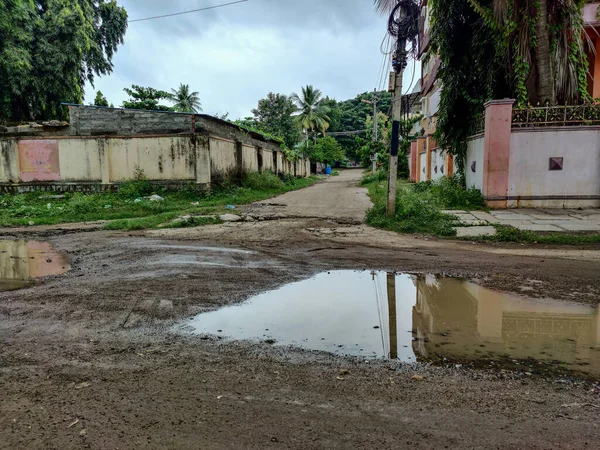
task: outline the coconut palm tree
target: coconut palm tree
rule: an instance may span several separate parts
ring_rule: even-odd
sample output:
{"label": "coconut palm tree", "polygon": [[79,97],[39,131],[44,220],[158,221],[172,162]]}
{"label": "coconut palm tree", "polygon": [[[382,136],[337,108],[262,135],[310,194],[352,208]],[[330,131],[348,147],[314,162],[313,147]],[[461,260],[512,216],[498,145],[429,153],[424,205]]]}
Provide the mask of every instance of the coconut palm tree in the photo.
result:
{"label": "coconut palm tree", "polygon": [[177,90],[171,89],[172,93],[170,95],[169,100],[174,103],[173,108],[179,112],[186,112],[197,113],[202,111],[201,104],[198,92],[191,92],[188,84],[181,84]]}
{"label": "coconut palm tree", "polygon": [[318,131],[324,134],[329,127],[331,120],[328,114],[331,109],[323,104],[322,94],[320,90],[315,88],[311,85],[307,85],[306,87],[302,87],[302,92],[301,96],[294,93],[290,96],[299,111],[297,117],[300,124],[307,134]]}

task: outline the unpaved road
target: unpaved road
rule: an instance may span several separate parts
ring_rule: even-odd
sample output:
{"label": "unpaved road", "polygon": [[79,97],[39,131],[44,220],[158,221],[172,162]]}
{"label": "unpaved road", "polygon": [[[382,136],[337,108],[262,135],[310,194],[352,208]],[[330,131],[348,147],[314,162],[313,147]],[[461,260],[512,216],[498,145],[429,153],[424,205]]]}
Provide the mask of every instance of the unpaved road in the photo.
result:
{"label": "unpaved road", "polygon": [[[487,285],[515,291],[535,279],[533,295],[595,303],[600,300],[600,260],[598,247],[558,248],[483,245],[395,235],[354,223],[362,217],[366,196],[356,185],[359,173],[347,171],[316,186],[266,202],[285,206],[252,206],[247,211],[270,220],[187,229],[132,233],[43,231],[42,235],[70,256],[73,270],[64,276],[49,279],[32,288],[0,294],[0,449],[141,448],[263,449],[398,448],[598,448],[600,441],[600,388],[596,382],[565,376],[545,378],[496,369],[472,370],[454,365],[442,367],[364,361],[256,343],[232,343],[171,333],[171,325],[185,317],[242,300],[255,293],[327,270],[344,268],[419,271],[472,277]],[[420,382],[411,378],[415,373],[424,377]],[[10,237],[26,235],[16,230]]]}

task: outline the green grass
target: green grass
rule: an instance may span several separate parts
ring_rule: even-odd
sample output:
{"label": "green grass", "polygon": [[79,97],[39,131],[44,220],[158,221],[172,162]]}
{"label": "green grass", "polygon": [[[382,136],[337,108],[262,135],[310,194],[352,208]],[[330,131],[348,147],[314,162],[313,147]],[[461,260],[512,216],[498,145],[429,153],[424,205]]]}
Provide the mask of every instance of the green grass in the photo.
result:
{"label": "green grass", "polygon": [[532,231],[522,230],[513,227],[502,225],[494,225],[497,232],[495,236],[482,236],[474,238],[470,238],[470,240],[491,242],[512,242],[519,243],[542,244],[571,245],[600,244],[600,234],[580,234],[558,233],[537,233]]}
{"label": "green grass", "polygon": [[[472,189],[466,189],[455,179],[443,179],[438,182],[425,182],[414,184],[399,180],[398,184],[396,204],[396,214],[392,217],[386,216],[387,174],[380,171],[375,174],[365,175],[361,184],[367,188],[374,206],[367,214],[367,223],[372,226],[397,232],[430,234],[443,238],[453,237],[457,234],[453,228],[457,225],[453,217],[439,211],[446,209],[462,209],[467,210],[484,209],[484,203],[479,191]],[[539,233],[521,230],[509,226],[495,225],[497,235],[466,238],[462,240],[489,242],[508,242],[538,244],[573,245],[600,244],[600,234]]]}
{"label": "green grass", "polygon": [[[386,212],[387,181],[371,181],[365,184],[374,205],[367,213],[367,223],[372,226],[402,233],[424,233],[442,236],[454,236],[453,221],[451,217],[440,212],[442,206],[436,198],[416,192],[410,184],[399,180],[397,189],[396,212],[393,217],[387,217]],[[369,176],[376,179],[377,174]]]}
{"label": "green grass", "polygon": [[[69,193],[62,199],[52,199],[44,198],[48,193],[37,192],[24,194],[0,196],[0,226],[13,226],[53,224],[102,220],[115,221],[105,225],[110,229],[138,229],[153,228],[168,222],[181,215],[189,214],[198,215],[207,215],[226,212],[224,205],[242,205],[272,197],[282,193],[306,187],[315,183],[318,177],[300,178],[287,177],[282,180],[270,174],[250,174],[244,179],[242,186],[224,185],[209,193],[196,191],[192,188],[177,192],[163,192],[144,180],[134,180],[123,184],[118,192],[107,192],[95,194]],[[139,198],[154,193],[161,195],[165,200],[156,202],[145,199],[135,202]]]}

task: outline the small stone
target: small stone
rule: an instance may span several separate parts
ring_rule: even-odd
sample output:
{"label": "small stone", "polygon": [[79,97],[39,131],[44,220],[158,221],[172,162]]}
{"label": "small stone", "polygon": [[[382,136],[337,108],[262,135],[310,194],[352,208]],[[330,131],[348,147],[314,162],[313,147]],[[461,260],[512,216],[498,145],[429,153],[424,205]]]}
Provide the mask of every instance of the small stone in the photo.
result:
{"label": "small stone", "polygon": [[410,378],[414,381],[422,381],[426,378],[424,376],[418,375],[414,375]]}
{"label": "small stone", "polygon": [[237,222],[242,220],[242,217],[238,215],[232,214],[224,214],[219,216],[219,219],[224,222]]}

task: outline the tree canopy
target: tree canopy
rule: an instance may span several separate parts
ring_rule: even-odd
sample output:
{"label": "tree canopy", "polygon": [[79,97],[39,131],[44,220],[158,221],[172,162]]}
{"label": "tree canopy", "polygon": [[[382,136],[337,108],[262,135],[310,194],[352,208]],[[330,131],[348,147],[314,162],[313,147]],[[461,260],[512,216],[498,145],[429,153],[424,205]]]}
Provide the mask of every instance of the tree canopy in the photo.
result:
{"label": "tree canopy", "polygon": [[324,133],[328,129],[331,120],[328,115],[329,111],[329,107],[323,104],[322,92],[311,85],[307,85],[306,87],[302,87],[301,95],[293,93],[291,97],[299,112],[297,116],[299,122],[303,129],[313,133],[318,131]]}
{"label": "tree canopy", "polygon": [[3,0],[0,4],[0,121],[17,121],[65,117],[66,111],[60,106],[61,102],[82,103],[84,86],[88,81],[93,85],[94,77],[112,73],[112,57],[123,40],[127,27],[127,14],[124,8],[118,6],[115,0]]}
{"label": "tree canopy", "polygon": [[151,87],[144,87],[137,85],[132,85],[131,88],[124,88],[124,91],[129,95],[129,99],[123,102],[123,108],[130,109],[139,109],[159,111],[172,111],[174,108],[158,103],[162,100],[168,100],[171,98],[171,94],[165,91],[155,89]]}
{"label": "tree canopy", "polygon": [[254,125],[257,129],[281,138],[285,143],[288,148],[292,149],[301,139],[299,124],[292,115],[297,111],[293,101],[285,95],[279,94],[269,93],[266,98],[259,100],[257,108],[251,110],[254,117]]}
{"label": "tree canopy", "polygon": [[96,92],[96,96],[94,102],[94,106],[99,106],[108,107],[109,105],[108,101],[101,91]]}
{"label": "tree canopy", "polygon": [[198,92],[191,92],[188,84],[184,84],[180,83],[179,89],[171,89],[172,93],[167,97],[174,103],[173,110],[180,112],[186,112],[197,113],[202,111],[200,99]]}

